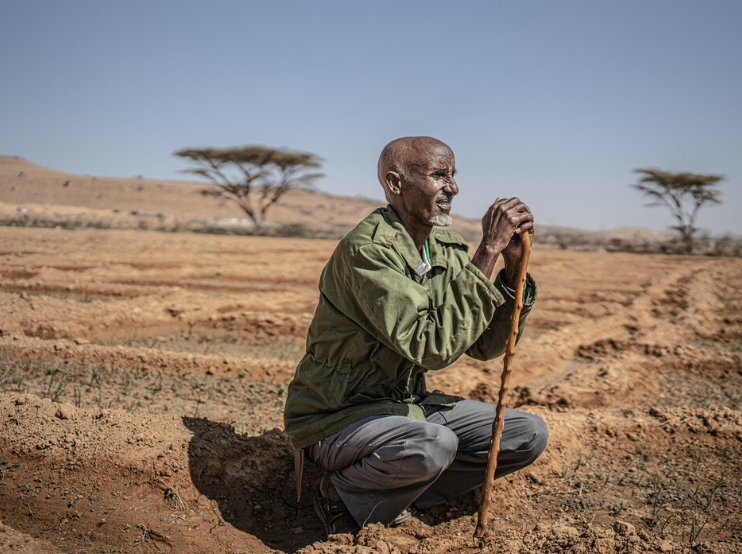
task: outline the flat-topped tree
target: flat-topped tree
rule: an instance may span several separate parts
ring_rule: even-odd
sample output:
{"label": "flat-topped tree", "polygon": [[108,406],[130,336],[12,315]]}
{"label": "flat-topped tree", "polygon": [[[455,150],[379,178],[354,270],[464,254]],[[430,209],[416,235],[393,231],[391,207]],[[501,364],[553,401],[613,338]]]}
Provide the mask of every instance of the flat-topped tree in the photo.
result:
{"label": "flat-topped tree", "polygon": [[679,231],[687,253],[691,253],[693,249],[694,234],[699,230],[694,224],[695,218],[700,207],[707,203],[722,203],[719,199],[721,192],[713,188],[716,184],[725,179],[724,175],[704,174],[699,174],[687,172],[673,172],[665,171],[654,168],[635,169],[634,172],[643,175],[638,184],[632,184],[633,187],[643,192],[652,199],[648,206],[667,206],[679,224],[670,228]]}
{"label": "flat-topped tree", "polygon": [[310,170],[321,167],[321,159],[315,154],[259,145],[222,148],[186,148],[176,151],[174,155],[190,159],[200,167],[188,168],[185,172],[205,177],[214,183],[218,188],[208,193],[229,199],[237,203],[258,229],[263,225],[268,208],[275,203],[288,191],[300,188],[311,189],[315,180],[324,175]]}

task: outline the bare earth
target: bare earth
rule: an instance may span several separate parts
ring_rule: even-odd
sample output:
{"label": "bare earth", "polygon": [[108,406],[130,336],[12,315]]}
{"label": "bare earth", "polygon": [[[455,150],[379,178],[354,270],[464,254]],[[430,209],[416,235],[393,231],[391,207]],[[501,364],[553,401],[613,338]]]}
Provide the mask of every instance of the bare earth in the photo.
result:
{"label": "bare earth", "polygon": [[[340,534],[326,541],[310,502],[320,474],[309,467],[301,501],[296,501],[290,445],[282,429],[282,405],[317,299],[316,281],[336,241],[221,236],[129,230],[73,230],[0,227],[0,552],[282,552],[438,554],[447,552],[534,553],[742,552],[742,259],[575,252],[534,247],[530,269],[539,286],[539,298],[516,354],[509,405],[541,415],[551,429],[548,449],[532,467],[495,483],[490,532],[483,540],[473,538],[478,496],[472,493],[449,507],[429,510],[394,530],[371,526],[355,537]],[[430,387],[490,402],[496,398],[501,364],[462,359],[449,369],[430,376]]]}

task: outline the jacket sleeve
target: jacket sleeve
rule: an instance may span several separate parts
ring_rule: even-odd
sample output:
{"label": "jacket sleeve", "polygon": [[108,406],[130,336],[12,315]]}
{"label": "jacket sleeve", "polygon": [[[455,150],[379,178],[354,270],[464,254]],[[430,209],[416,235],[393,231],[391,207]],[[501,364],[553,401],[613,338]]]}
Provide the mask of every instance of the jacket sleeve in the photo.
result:
{"label": "jacket sleeve", "polygon": [[[515,302],[515,291],[503,283],[501,270],[495,281],[495,286],[501,293],[506,302],[496,310],[486,329],[466,353],[473,358],[484,361],[491,360],[504,354],[506,350],[506,345],[510,330],[510,321]],[[516,344],[521,339],[525,326],[526,318],[537,298],[537,287],[532,277],[528,273],[523,293],[523,306],[519,319],[519,330]]]}
{"label": "jacket sleeve", "polygon": [[348,312],[359,311],[358,323],[380,342],[421,367],[431,370],[441,369],[453,363],[485,332],[498,307],[505,303],[502,293],[470,262],[448,283],[440,304],[434,305],[426,289],[407,275],[405,262],[393,248],[381,248],[368,245],[359,248],[348,257],[345,266],[344,284],[353,295],[346,301],[355,303],[342,311]]}

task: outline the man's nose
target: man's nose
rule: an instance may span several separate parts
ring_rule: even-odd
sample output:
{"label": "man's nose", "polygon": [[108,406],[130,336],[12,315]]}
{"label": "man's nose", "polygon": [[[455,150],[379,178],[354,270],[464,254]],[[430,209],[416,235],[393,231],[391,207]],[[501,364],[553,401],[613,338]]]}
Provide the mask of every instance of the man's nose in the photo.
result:
{"label": "man's nose", "polygon": [[459,190],[456,182],[454,178],[452,177],[449,181],[444,189],[446,192],[454,196],[458,194]]}

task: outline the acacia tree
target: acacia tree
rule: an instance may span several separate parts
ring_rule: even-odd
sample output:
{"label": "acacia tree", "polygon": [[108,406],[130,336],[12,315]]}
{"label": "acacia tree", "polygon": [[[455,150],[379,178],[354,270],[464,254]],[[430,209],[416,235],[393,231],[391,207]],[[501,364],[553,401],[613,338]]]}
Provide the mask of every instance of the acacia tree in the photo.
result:
{"label": "acacia tree", "polygon": [[673,172],[665,171],[654,168],[635,169],[634,172],[642,175],[640,182],[631,186],[639,190],[652,199],[648,206],[667,206],[678,223],[670,228],[679,231],[687,253],[693,252],[693,235],[699,230],[694,223],[699,208],[706,203],[720,203],[719,197],[721,193],[713,187],[718,183],[726,178],[722,175],[706,174],[698,174],[687,172]]}
{"label": "acacia tree", "polygon": [[321,159],[315,154],[259,145],[249,145],[240,147],[218,148],[186,148],[176,151],[173,155],[193,160],[199,167],[186,169],[185,172],[205,177],[214,183],[218,188],[204,193],[211,195],[226,198],[237,203],[257,228],[262,227],[268,208],[277,202],[284,194],[293,189],[304,188],[313,188],[313,182],[324,174],[309,170],[321,167]]}

